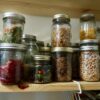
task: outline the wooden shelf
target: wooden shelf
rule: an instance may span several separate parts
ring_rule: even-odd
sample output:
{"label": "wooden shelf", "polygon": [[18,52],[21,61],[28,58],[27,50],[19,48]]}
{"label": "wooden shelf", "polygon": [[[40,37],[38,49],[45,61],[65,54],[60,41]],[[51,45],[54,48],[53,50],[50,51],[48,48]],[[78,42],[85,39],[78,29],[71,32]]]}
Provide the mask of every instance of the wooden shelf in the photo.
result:
{"label": "wooden shelf", "polygon": [[[56,91],[54,92],[59,91],[78,91],[78,87],[76,83],[74,82],[66,82],[64,83],[56,83],[42,84],[30,84],[28,88],[24,89],[24,90],[19,88],[16,86],[15,85],[9,86],[0,85],[0,92],[52,92]],[[100,82],[80,82],[82,90],[100,90]]]}
{"label": "wooden shelf", "polygon": [[93,12],[96,15],[97,19],[100,19],[100,0],[90,1],[92,0],[42,0],[42,3],[41,0],[1,0],[0,3],[0,11],[2,12],[9,11],[20,12],[26,14],[34,15],[45,16],[52,16],[57,13],[64,13],[68,14],[72,17],[80,17],[80,16],[84,11],[88,11],[88,10]]}

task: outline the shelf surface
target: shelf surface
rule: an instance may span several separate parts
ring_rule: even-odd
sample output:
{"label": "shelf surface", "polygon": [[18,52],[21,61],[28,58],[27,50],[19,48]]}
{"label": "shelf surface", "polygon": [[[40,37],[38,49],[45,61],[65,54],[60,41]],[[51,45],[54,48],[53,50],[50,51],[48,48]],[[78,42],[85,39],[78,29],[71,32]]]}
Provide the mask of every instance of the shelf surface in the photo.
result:
{"label": "shelf surface", "polygon": [[[29,87],[25,89],[21,89],[17,87],[19,86],[14,85],[10,86],[0,85],[0,92],[49,92],[64,91],[78,91],[79,90],[77,84],[74,82],[66,82],[64,83],[56,83],[42,84],[29,84]],[[82,90],[100,90],[100,82],[80,82],[80,83]]]}
{"label": "shelf surface", "polygon": [[26,14],[32,15],[45,16],[52,16],[57,13],[64,13],[68,14],[72,17],[80,17],[81,14],[86,11],[91,11],[96,15],[97,19],[100,19],[100,0],[90,1],[92,0],[1,0],[0,3],[0,11],[2,12],[9,11],[20,12]]}

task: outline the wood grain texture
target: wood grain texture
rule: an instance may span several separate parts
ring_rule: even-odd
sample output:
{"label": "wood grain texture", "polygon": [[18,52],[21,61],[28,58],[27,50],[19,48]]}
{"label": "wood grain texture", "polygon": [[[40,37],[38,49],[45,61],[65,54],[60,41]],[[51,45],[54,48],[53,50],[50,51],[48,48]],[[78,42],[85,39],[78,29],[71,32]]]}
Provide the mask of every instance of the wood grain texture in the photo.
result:
{"label": "wood grain texture", "polygon": [[81,14],[86,11],[93,12],[96,16],[97,19],[100,19],[100,9],[99,4],[100,6],[100,0],[90,1],[92,0],[4,0],[0,1],[0,12],[11,11],[18,12],[31,15],[46,16],[52,16],[57,13],[65,13],[70,15],[70,16],[75,18],[80,17]]}
{"label": "wood grain texture", "polygon": [[[56,83],[42,84],[29,84],[29,87],[23,90],[24,89],[19,89],[16,85],[8,86],[0,85],[0,92],[49,92],[64,91],[78,91],[78,87],[76,83],[72,82],[67,82],[63,83]],[[83,90],[100,90],[100,82],[80,82],[82,89]]]}

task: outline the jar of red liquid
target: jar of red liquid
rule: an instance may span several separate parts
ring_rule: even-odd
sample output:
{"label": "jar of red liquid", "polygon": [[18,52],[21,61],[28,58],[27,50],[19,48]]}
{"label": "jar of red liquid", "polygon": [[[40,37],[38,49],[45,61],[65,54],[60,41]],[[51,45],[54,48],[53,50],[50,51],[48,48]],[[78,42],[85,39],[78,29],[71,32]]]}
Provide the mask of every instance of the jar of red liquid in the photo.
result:
{"label": "jar of red liquid", "polygon": [[1,43],[0,46],[0,52],[1,56],[0,60],[1,58],[0,65],[0,80],[2,84],[7,84],[5,85],[11,84],[15,84],[19,83],[22,79],[23,78],[23,74],[24,68],[23,70],[24,66],[23,67],[24,63],[24,59],[25,51],[25,46],[21,44],[4,43],[3,43]]}

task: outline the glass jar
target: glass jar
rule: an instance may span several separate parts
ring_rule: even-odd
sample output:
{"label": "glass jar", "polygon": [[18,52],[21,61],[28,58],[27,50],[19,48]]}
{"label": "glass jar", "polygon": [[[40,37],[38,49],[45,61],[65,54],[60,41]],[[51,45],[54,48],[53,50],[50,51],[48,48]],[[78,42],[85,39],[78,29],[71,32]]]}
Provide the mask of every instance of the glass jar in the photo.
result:
{"label": "glass jar", "polygon": [[52,47],[66,47],[70,45],[70,39],[71,35],[70,32],[71,28],[70,23],[70,19],[68,15],[62,14],[58,14],[54,15],[52,28],[52,32],[51,43]]}
{"label": "glass jar", "polygon": [[72,59],[72,79],[75,80],[79,80],[79,54],[80,52],[79,47],[79,43],[72,43],[71,46],[73,48]]}
{"label": "glass jar", "polygon": [[34,83],[47,83],[51,82],[51,69],[50,60],[50,56],[44,55],[36,55],[34,56],[35,64],[35,78]]}
{"label": "glass jar", "polygon": [[27,49],[25,57],[25,64],[24,73],[24,77],[25,81],[32,82],[34,82],[34,72],[35,68],[34,67],[34,63],[33,56],[37,54],[38,54],[39,50],[38,51],[38,47],[36,43],[36,36],[27,34],[24,34],[22,38],[22,43],[26,45],[27,47]]}
{"label": "glass jar", "polygon": [[3,19],[3,32],[4,32],[2,41],[8,43],[19,43],[20,44],[21,43],[21,39],[23,32],[25,21],[25,17],[21,15],[14,13],[10,12],[6,12],[5,14],[4,12]]}
{"label": "glass jar", "polygon": [[71,81],[72,79],[72,63],[71,65],[72,61],[72,55],[73,49],[69,47],[65,48],[67,47],[56,47],[52,49],[52,63],[54,67],[53,72],[53,76],[55,79],[53,80],[63,82],[67,81]]}
{"label": "glass jar", "polygon": [[82,80],[87,81],[99,81],[100,79],[100,63],[99,65],[100,61],[99,56],[98,45],[93,46],[95,45],[92,46],[92,45],[88,46],[81,46],[80,49],[81,50],[80,53],[80,76]]}
{"label": "glass jar", "polygon": [[96,39],[96,29],[95,16],[92,14],[88,14],[90,13],[86,14],[83,14],[80,19],[81,26],[80,31],[80,40],[91,39]]}
{"label": "glass jar", "polygon": [[0,55],[1,53],[0,57],[1,55],[0,61],[1,59],[0,64],[0,80],[2,84],[16,84],[23,80],[24,63],[25,48],[26,49],[24,45],[20,44],[3,43],[0,44],[0,45]]}
{"label": "glass jar", "polygon": [[38,41],[36,42],[39,48],[42,47],[44,47],[44,41]]}

